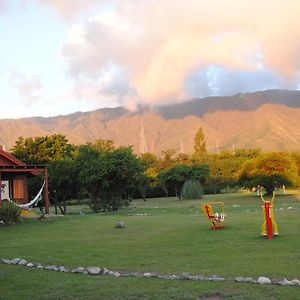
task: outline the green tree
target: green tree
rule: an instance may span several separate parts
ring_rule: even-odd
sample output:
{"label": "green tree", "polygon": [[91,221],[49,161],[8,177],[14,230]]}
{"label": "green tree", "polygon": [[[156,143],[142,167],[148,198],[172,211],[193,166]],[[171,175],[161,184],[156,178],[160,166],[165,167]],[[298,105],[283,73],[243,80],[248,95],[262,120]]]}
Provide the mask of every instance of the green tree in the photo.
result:
{"label": "green tree", "polygon": [[136,177],[140,175],[143,171],[143,167],[141,161],[133,153],[131,147],[121,147],[110,151],[106,151],[89,145],[84,145],[79,148],[79,152],[75,162],[78,175],[81,186],[88,194],[91,200],[91,206],[94,211],[106,210],[113,211],[118,210],[119,207],[128,203],[128,202],[123,195],[128,188],[131,187]]}
{"label": "green tree", "polygon": [[67,209],[66,200],[68,199],[75,198],[78,194],[79,190],[78,189],[79,184],[78,181],[78,177],[73,160],[69,159],[70,160],[62,160],[51,163],[49,167],[49,189],[51,194],[54,201],[55,207],[58,206],[62,214],[67,214]]}
{"label": "green tree", "polygon": [[206,142],[204,133],[202,128],[200,127],[197,132],[194,139],[194,150],[193,159],[196,161],[200,162],[204,162],[206,159],[207,155]]}
{"label": "green tree", "polygon": [[95,212],[99,211],[104,207],[101,204],[101,198],[103,190],[109,186],[107,175],[109,166],[108,165],[107,153],[98,149],[94,148],[89,145],[83,145],[78,148],[78,154],[75,160],[75,166],[81,188],[87,193],[91,201],[90,206]]}
{"label": "green tree", "polygon": [[241,183],[250,188],[256,185],[260,185],[264,186],[268,194],[272,193],[275,187],[278,187],[282,185],[290,186],[299,184],[299,178],[297,166],[288,153],[282,152],[271,152],[269,153],[265,153],[250,161],[246,161],[241,168],[239,172],[238,177]]}
{"label": "green tree", "polygon": [[28,138],[19,137],[15,144],[12,148],[12,154],[23,162],[31,164],[48,163],[55,161],[63,160],[72,157],[74,149],[74,146],[68,143],[68,141],[62,134],[58,134],[51,135],[42,137]]}
{"label": "green tree", "polygon": [[168,169],[162,170],[158,175],[158,181],[166,193],[166,197],[169,194],[165,191],[168,191],[168,188],[172,188],[174,190],[175,194],[175,195],[179,197],[180,200],[181,196],[181,192],[182,186],[186,180],[190,178],[190,169],[188,166],[184,165],[174,165]]}

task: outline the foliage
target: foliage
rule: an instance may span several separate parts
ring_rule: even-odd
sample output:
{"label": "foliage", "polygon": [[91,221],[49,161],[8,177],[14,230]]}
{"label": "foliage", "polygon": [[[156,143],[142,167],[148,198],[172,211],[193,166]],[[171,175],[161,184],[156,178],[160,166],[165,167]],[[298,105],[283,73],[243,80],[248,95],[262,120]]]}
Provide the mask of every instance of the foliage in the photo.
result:
{"label": "foliage", "polygon": [[51,135],[42,137],[28,138],[19,137],[15,144],[12,148],[12,154],[17,158],[26,163],[33,164],[49,163],[55,161],[57,161],[72,157],[72,155],[74,148],[62,134],[58,134]]}
{"label": "foliage", "polygon": [[115,148],[114,142],[111,140],[96,139],[94,142],[88,143],[86,144],[97,149],[102,150],[105,152],[108,152],[114,150]]}
{"label": "foliage", "polygon": [[206,143],[204,133],[202,128],[200,127],[197,132],[194,139],[194,150],[193,159],[196,161],[200,162],[204,162],[205,161],[207,156]]}
{"label": "foliage", "polygon": [[266,153],[262,154],[254,159],[250,161],[246,161],[241,168],[238,175],[239,181],[241,183],[245,186],[251,188],[254,186],[259,185],[264,186],[268,194],[271,194],[275,187],[278,187],[283,185],[290,186],[294,186],[299,183],[299,179],[298,170],[295,163],[287,153],[279,152],[274,152],[270,153]]}
{"label": "foliage", "polygon": [[93,147],[89,145],[86,145],[79,147],[79,153],[76,158],[75,164],[78,174],[79,181],[81,186],[88,194],[91,200],[91,206],[95,212],[102,210],[108,210],[112,211],[116,210],[123,205],[127,203],[127,199],[122,198],[122,194],[131,186],[137,176],[141,174],[143,170],[141,162],[132,152],[131,147],[122,147],[107,151]]}
{"label": "foliage", "polygon": [[173,188],[175,192],[175,195],[179,197],[179,200],[181,197],[180,192],[183,184],[190,176],[190,169],[188,166],[184,165],[174,165],[168,169],[162,170],[158,175],[158,183],[166,189],[169,188]]}
{"label": "foliage", "polygon": [[100,150],[87,145],[83,145],[78,148],[79,152],[75,160],[75,167],[77,172],[80,185],[88,195],[91,201],[91,208],[96,212],[100,211],[102,207],[100,200],[101,193],[103,188],[108,186],[108,181],[106,177],[108,170],[107,154]]}
{"label": "foliage", "polygon": [[201,184],[199,181],[191,180],[192,179],[185,181],[185,182],[182,188],[181,197],[186,200],[187,199],[201,199],[203,195],[203,189]]}
{"label": "foliage", "polygon": [[60,209],[62,214],[66,214],[66,200],[77,196],[79,183],[73,160],[62,160],[51,163],[49,167],[49,189],[54,200],[55,205],[57,205]]}
{"label": "foliage", "polygon": [[18,222],[21,211],[21,210],[17,205],[12,202],[7,200],[3,200],[2,203],[2,205],[0,205],[0,221],[2,221],[6,224],[13,224]]}
{"label": "foliage", "polygon": [[208,164],[204,163],[202,164],[196,164],[190,167],[190,178],[196,181],[200,181],[200,183],[204,184],[208,178],[210,174],[210,168]]}

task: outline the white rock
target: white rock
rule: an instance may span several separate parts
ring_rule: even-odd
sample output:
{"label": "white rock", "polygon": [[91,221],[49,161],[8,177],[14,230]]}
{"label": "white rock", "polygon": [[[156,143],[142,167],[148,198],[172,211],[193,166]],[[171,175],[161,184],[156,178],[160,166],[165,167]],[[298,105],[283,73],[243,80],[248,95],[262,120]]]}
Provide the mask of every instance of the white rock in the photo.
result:
{"label": "white rock", "polygon": [[25,259],[21,259],[18,263],[20,265],[26,265],[28,263]]}
{"label": "white rock", "polygon": [[116,277],[120,277],[122,275],[118,272],[114,272],[113,276],[114,275]]}
{"label": "white rock", "polygon": [[259,277],[257,280],[257,283],[262,284],[271,284],[271,280],[269,278],[265,277],[261,276],[263,277]]}
{"label": "white rock", "polygon": [[292,281],[290,281],[285,278],[277,283],[280,285],[285,286],[290,285],[294,285],[290,282]]}
{"label": "white rock", "polygon": [[99,267],[88,267],[87,270],[90,275],[96,275],[100,274],[101,270]]}
{"label": "white rock", "polygon": [[122,221],[118,221],[115,226],[115,228],[124,228],[125,227],[125,223]]}
{"label": "white rock", "polygon": [[295,285],[300,285],[300,280],[296,279],[293,279],[291,282]]}
{"label": "white rock", "polygon": [[33,263],[29,263],[25,266],[30,267],[34,267],[34,264]]}

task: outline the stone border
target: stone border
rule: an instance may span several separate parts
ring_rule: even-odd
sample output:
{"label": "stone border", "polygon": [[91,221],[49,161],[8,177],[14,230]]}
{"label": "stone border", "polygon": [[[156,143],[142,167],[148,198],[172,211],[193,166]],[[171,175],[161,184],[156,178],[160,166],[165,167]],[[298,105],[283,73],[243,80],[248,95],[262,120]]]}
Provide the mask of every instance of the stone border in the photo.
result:
{"label": "stone border", "polygon": [[252,277],[244,277],[240,276],[236,277],[229,277],[227,278],[216,275],[207,276],[201,275],[193,275],[189,273],[184,272],[179,274],[161,274],[150,272],[136,272],[116,271],[110,270],[104,267],[102,268],[94,266],[84,267],[68,268],[64,266],[50,265],[43,265],[40,263],[29,262],[25,259],[19,258],[10,259],[0,258],[0,263],[5,264],[26,266],[24,267],[42,269],[60,272],[69,273],[80,274],[85,274],[93,276],[100,275],[104,276],[123,277],[153,278],[157,278],[167,280],[185,280],[208,281],[218,282],[223,281],[232,281],[245,283],[268,284],[275,284],[283,286],[300,286],[300,280],[297,279],[289,280],[285,278],[281,279],[271,279],[267,277],[262,276],[255,279]]}

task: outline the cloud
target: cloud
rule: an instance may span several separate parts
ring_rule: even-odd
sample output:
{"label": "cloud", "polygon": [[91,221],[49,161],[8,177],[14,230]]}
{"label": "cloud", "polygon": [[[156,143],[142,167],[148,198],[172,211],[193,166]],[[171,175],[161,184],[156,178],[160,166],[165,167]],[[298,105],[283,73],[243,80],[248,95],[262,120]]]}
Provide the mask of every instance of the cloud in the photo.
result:
{"label": "cloud", "polygon": [[[58,14],[67,19],[73,18],[74,17],[79,14],[84,14],[89,12],[93,7],[98,6],[101,4],[109,2],[106,0],[83,0],[85,1],[79,0],[35,0],[38,2],[44,5],[46,5],[52,8],[58,12]],[[27,0],[22,0],[25,1],[29,1]]]}
{"label": "cloud", "polygon": [[[130,98],[130,106],[134,103],[157,104],[184,100],[189,97],[200,95],[206,96],[212,93],[222,94],[269,87],[297,86],[296,79],[300,71],[300,20],[299,16],[300,4],[298,0],[275,1],[263,0],[240,1],[230,0],[195,0],[185,3],[181,0],[150,0],[146,2],[133,0],[119,1],[113,9],[93,15],[85,22],[72,28],[69,32],[69,37],[62,47],[62,53],[68,64],[68,73],[78,83],[83,82],[97,92],[92,97],[106,97],[108,90],[118,95],[115,101],[126,104]],[[121,84],[119,76],[111,76],[111,65],[116,66],[123,70]],[[99,81],[99,75],[101,79],[106,76],[111,77],[109,87],[103,88]],[[43,0],[45,2],[60,3],[65,1]]]}
{"label": "cloud", "polygon": [[11,75],[11,81],[17,92],[21,100],[27,105],[31,105],[33,104],[40,99],[40,93],[42,89],[42,84],[39,78],[38,77],[34,77],[28,78],[25,76],[19,73],[16,72]]}

